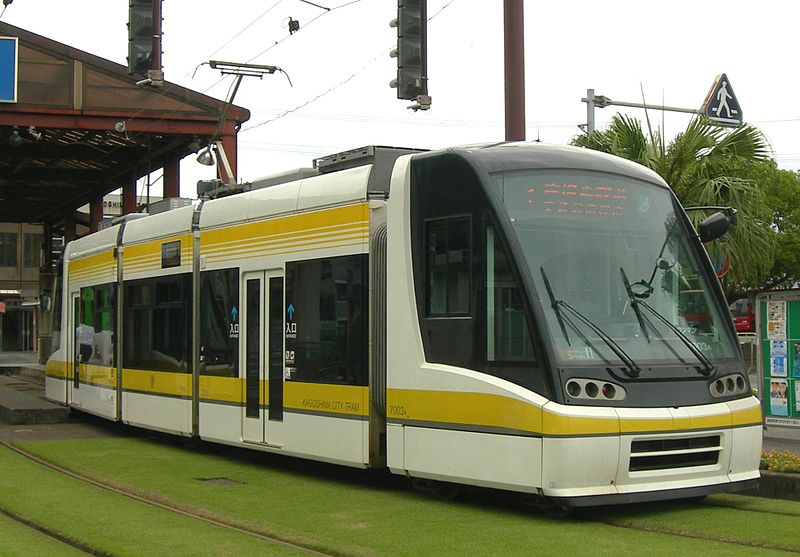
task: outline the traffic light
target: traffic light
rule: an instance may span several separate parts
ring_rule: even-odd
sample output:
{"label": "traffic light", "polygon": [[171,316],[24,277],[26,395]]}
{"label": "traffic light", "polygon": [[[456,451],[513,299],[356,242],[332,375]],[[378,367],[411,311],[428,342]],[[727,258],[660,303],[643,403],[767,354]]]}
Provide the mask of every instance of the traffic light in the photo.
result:
{"label": "traffic light", "polygon": [[128,74],[146,75],[151,66],[153,55],[154,31],[153,2],[158,0],[129,0],[128,45]]}
{"label": "traffic light", "polygon": [[391,55],[397,58],[397,77],[390,85],[397,88],[397,99],[418,100],[420,96],[427,96],[427,72],[426,33],[427,27],[426,4],[427,0],[398,0],[398,14],[397,19],[392,21],[391,25],[397,28],[397,48],[392,50]]}

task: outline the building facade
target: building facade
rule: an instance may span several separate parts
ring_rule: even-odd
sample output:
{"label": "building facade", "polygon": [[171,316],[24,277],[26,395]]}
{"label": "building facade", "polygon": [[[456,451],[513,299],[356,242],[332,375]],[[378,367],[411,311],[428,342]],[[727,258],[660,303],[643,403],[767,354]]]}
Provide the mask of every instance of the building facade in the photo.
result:
{"label": "building facade", "polygon": [[43,239],[43,230],[41,225],[0,223],[0,351],[28,351],[37,349],[37,322],[40,286],[39,276],[42,259]]}

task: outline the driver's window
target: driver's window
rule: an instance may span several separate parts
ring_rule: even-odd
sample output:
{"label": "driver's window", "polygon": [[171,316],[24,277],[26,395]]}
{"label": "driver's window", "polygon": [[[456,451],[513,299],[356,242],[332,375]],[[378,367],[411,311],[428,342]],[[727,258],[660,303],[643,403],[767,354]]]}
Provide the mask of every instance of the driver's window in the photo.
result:
{"label": "driver's window", "polygon": [[533,361],[535,357],[523,305],[523,299],[510,265],[509,260],[496,237],[494,229],[490,226],[486,230],[486,313],[487,317],[486,336],[486,357],[489,362],[500,362]]}

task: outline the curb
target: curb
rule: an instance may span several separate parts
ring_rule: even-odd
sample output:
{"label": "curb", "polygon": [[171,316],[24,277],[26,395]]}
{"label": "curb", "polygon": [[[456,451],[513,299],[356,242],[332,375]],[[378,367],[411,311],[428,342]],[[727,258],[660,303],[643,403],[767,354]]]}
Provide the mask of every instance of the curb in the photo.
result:
{"label": "curb", "polygon": [[744,494],[768,498],[789,500],[794,501],[800,501],[800,474],[794,473],[786,473],[761,470],[761,476],[758,488],[754,490],[743,492]]}

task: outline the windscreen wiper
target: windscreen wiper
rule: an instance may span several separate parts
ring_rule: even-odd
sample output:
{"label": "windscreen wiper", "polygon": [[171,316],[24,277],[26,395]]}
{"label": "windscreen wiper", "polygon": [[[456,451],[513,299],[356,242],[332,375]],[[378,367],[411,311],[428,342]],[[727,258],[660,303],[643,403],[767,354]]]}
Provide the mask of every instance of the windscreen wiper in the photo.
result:
{"label": "windscreen wiper", "polygon": [[702,364],[703,368],[696,367],[695,369],[701,374],[708,377],[714,371],[715,366],[705,354],[687,337],[681,332],[679,328],[672,323],[648,304],[640,299],[630,301],[633,307],[634,303],[636,306],[640,305],[646,309],[678,336],[678,337]]}
{"label": "windscreen wiper", "polygon": [[571,345],[569,337],[560,309],[559,301],[555,297],[548,278],[542,266],[540,268],[541,274],[553,309],[555,313],[563,334],[569,347]]}
{"label": "windscreen wiper", "polygon": [[639,376],[641,369],[634,361],[613,339],[591,320],[564,300],[556,299],[554,295],[545,271],[541,266],[540,270],[553,308],[559,321],[562,330],[569,344],[569,338],[566,331],[566,327],[560,312],[560,308],[565,309],[586,325],[604,341],[608,346],[626,366],[625,372],[628,377],[635,378]]}
{"label": "windscreen wiper", "polygon": [[621,266],[620,269],[623,281],[629,300],[631,306],[636,316],[641,329],[648,343],[650,342],[650,337],[645,324],[643,316],[638,304],[638,301],[633,291],[630,283],[624,270]]}
{"label": "windscreen wiper", "polygon": [[[650,343],[651,339],[647,329],[648,324],[653,331],[658,332],[650,319],[645,317],[639,307],[639,302],[625,271],[622,266],[620,269],[624,285],[626,289],[630,305],[634,311],[641,329],[648,343]],[[682,358],[674,347],[662,335],[660,339],[672,354],[685,365],[689,364]]]}

